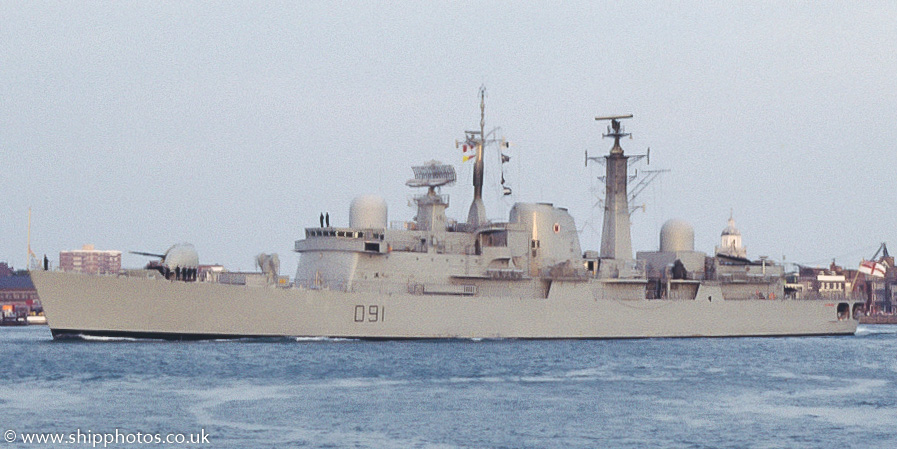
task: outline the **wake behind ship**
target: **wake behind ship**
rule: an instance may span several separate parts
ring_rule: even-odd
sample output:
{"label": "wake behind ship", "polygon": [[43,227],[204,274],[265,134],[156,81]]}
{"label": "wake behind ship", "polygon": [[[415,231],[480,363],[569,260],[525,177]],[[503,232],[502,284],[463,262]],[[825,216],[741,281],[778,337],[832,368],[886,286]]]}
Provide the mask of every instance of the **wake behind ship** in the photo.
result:
{"label": "wake behind ship", "polygon": [[388,207],[381,197],[362,195],[351,203],[349,227],[331,227],[328,223],[305,229],[304,237],[294,243],[300,258],[293,284],[280,284],[274,271],[262,285],[234,285],[196,280],[196,262],[182,257],[176,263],[165,258],[157,270],[138,270],[107,276],[50,271],[31,272],[54,338],[97,336],[178,339],[204,339],[284,336],[395,339],[436,338],[524,338],[537,339],[831,335],[856,333],[858,304],[823,300],[798,300],[785,297],[782,267],[767,261],[755,262],[724,248],[712,257],[694,250],[694,234],[689,224],[673,219],[662,227],[660,250],[632,255],[627,182],[628,158],[619,144],[625,134],[620,121],[632,116],[598,117],[611,122],[606,135],[615,142],[609,153],[600,160],[606,165],[606,199],[600,251],[582,251],[575,222],[566,209],[549,203],[516,203],[505,222],[488,222],[482,198],[485,147],[493,141],[485,131],[482,91],[480,130],[467,132],[467,142],[475,152],[474,195],[466,222],[446,218],[449,198],[438,190],[456,181],[455,168],[434,161],[414,168],[414,177],[406,185],[427,190],[415,198],[417,217],[397,229],[387,226]]}

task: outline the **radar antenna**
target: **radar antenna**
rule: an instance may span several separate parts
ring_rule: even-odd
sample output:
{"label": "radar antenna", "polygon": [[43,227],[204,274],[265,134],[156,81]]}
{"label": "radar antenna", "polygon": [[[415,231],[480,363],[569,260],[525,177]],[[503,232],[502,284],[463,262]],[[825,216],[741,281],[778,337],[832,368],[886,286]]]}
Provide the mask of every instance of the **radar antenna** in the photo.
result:
{"label": "radar antenna", "polygon": [[622,154],[623,151],[620,145],[620,138],[628,136],[631,136],[631,133],[625,133],[619,120],[633,118],[632,114],[627,115],[622,115],[598,117],[595,118],[596,121],[601,121],[610,120],[611,122],[607,129],[607,134],[603,134],[602,137],[610,137],[614,138],[614,146],[611,153],[618,152]]}
{"label": "radar antenna", "polygon": [[427,194],[414,197],[414,201],[417,205],[418,211],[415,220],[417,224],[417,229],[425,231],[444,231],[446,227],[445,210],[448,206],[448,195],[437,195],[437,188],[454,183],[456,179],[456,174],[454,166],[433,160],[419,166],[412,167],[415,177],[405,183],[410,187],[428,187]]}
{"label": "radar antenna", "polygon": [[[633,118],[632,114],[620,115],[596,117],[596,121],[610,120],[611,124],[607,128],[607,133],[601,137],[614,139],[614,145],[609,154],[623,156],[623,150],[620,144],[620,139],[627,136],[631,137],[631,133],[627,133],[619,120]],[[633,203],[642,191],[661,174],[669,172],[669,169],[653,170],[640,170],[636,169],[632,175],[627,175],[627,182],[639,180],[627,194],[628,203]],[[628,167],[643,159],[650,165],[650,146],[644,154],[625,156],[628,161]],[[587,149],[585,155],[585,166],[587,167],[589,162],[595,162],[605,165],[609,156],[589,156]],[[645,204],[628,207],[630,215],[639,209],[645,210]],[[601,182],[606,184],[608,180],[607,176],[599,176],[598,178]],[[600,199],[595,203],[595,207],[605,202]]]}
{"label": "radar antenna", "polygon": [[429,193],[435,193],[436,187],[441,187],[446,185],[453,184],[456,180],[456,174],[454,166],[437,161],[432,160],[422,165],[412,167],[415,178],[407,181],[406,185],[410,187],[429,187]]}

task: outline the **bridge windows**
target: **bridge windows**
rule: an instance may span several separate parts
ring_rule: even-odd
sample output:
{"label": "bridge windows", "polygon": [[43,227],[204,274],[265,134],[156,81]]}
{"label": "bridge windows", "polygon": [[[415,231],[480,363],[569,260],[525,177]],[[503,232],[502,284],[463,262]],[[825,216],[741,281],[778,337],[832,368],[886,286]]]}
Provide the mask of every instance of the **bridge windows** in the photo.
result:
{"label": "bridge windows", "polygon": [[[365,238],[365,231],[345,230],[337,230],[330,228],[310,228],[306,230],[306,238],[315,237],[332,237],[343,238],[360,239]],[[370,239],[384,241],[384,234],[380,232],[368,232],[369,237]]]}
{"label": "bridge windows", "polygon": [[483,247],[507,247],[508,243],[508,235],[507,231],[503,231],[489,232],[485,232],[480,235],[480,242]]}

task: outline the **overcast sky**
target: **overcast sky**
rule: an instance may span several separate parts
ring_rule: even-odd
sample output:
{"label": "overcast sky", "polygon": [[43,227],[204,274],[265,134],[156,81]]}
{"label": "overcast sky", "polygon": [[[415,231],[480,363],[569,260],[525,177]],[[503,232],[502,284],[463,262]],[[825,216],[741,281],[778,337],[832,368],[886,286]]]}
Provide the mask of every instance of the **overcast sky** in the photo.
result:
{"label": "overcast sky", "polygon": [[[504,221],[514,201],[545,201],[569,208],[582,232],[583,249],[600,249],[601,208],[596,206],[602,165],[583,167],[584,152],[606,153],[612,142],[600,137],[606,125],[593,121],[596,115],[633,113],[625,125],[634,137],[622,143],[629,155],[651,150],[651,169],[669,169],[639,197],[632,228],[634,250],[657,250],[659,227],[669,218],[682,218],[694,224],[697,250],[712,252],[732,210],[750,256],[815,265],[837,260],[852,267],[887,240],[897,253],[897,201],[894,184],[897,161],[897,2],[435,2],[70,2],[2,1],[0,9],[0,260],[22,268],[26,263],[27,208],[33,209],[32,249],[56,263],[59,252],[92,243],[99,249],[162,252],[177,242],[193,242],[203,263],[221,263],[232,269],[251,269],[258,252],[279,252],[284,274],[295,274],[294,242],[327,210],[334,225],[348,225],[348,204],[357,194],[376,193],[387,199],[390,221],[410,220],[415,212],[408,207],[410,166],[434,159],[457,165],[460,182],[442,191],[451,195],[450,217],[465,220],[472,195],[470,163],[464,164],[454,142],[479,124],[478,87],[486,85],[486,126],[512,141],[505,176],[515,195],[500,198],[496,150],[488,153],[486,203],[489,218]],[[141,266],[147,258],[125,254],[124,266]]]}

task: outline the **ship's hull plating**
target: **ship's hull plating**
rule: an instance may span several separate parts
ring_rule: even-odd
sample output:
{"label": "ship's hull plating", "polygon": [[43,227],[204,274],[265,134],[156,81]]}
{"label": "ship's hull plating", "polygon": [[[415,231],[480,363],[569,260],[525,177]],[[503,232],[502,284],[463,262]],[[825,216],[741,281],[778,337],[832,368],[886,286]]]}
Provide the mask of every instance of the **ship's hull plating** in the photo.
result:
{"label": "ship's hull plating", "polygon": [[118,337],[181,339],[207,339],[253,337],[334,337],[380,339],[500,338],[541,339],[832,335],[855,334],[857,320],[839,319],[837,302],[788,300],[682,300],[608,299],[592,297],[581,282],[553,282],[547,298],[470,297],[449,295],[365,294],[339,291],[266,288],[108,276],[96,276],[56,272],[32,272],[32,277],[55,338],[86,335]]}

